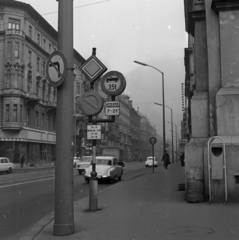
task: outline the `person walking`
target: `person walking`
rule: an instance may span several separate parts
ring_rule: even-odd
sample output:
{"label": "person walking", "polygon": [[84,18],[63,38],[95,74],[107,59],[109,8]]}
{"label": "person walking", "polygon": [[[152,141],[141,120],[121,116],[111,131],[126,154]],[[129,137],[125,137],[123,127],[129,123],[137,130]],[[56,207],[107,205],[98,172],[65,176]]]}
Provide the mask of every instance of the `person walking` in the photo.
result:
{"label": "person walking", "polygon": [[23,154],[20,161],[21,165],[21,167],[22,169],[24,164],[25,158]]}
{"label": "person walking", "polygon": [[167,152],[166,150],[163,155],[163,161],[165,169],[167,169],[170,162],[170,158],[168,153]]}

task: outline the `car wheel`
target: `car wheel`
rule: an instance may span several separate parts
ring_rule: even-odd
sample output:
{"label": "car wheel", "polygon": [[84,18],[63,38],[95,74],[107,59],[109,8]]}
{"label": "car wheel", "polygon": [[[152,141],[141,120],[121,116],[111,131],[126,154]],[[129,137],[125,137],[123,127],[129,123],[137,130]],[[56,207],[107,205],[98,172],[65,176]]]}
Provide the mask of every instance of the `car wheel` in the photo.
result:
{"label": "car wheel", "polygon": [[122,179],[122,172],[121,174],[118,178],[119,181],[123,180]]}
{"label": "car wheel", "polygon": [[12,169],[10,167],[9,170],[7,172],[8,174],[12,173]]}

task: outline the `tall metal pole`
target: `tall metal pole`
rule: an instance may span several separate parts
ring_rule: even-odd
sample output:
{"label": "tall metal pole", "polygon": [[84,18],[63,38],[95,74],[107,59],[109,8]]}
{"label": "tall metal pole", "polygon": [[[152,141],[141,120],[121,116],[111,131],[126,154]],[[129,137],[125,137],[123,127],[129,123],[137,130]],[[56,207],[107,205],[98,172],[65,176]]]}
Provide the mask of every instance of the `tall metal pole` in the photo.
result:
{"label": "tall metal pole", "polygon": [[163,109],[163,149],[165,153],[166,149],[166,145],[165,140],[166,142],[165,129],[165,104],[164,89],[164,73],[160,71],[162,75],[162,93]]}
{"label": "tall metal pole", "polygon": [[176,129],[176,161],[177,163],[178,153],[178,149],[177,136],[177,125],[175,125]]}
{"label": "tall metal pole", "polygon": [[55,212],[53,230],[53,235],[58,236],[63,236],[73,234],[75,231],[74,216],[74,207],[73,203],[74,199],[73,192],[74,183],[73,172],[73,154],[74,150],[73,129],[74,122],[73,79],[73,0],[59,0],[58,23],[58,48],[65,55],[67,62],[67,71],[66,78],[63,82],[57,89],[57,105],[56,128],[56,152],[55,185]]}
{"label": "tall metal pole", "polygon": [[162,94],[163,110],[163,153],[165,152],[166,148],[166,142],[165,138],[166,140],[165,131],[165,104],[164,89],[164,73],[155,67],[144,63],[137,61],[133,61],[137,64],[139,64],[143,66],[147,66],[153,68],[162,74]]}
{"label": "tall metal pole", "polygon": [[170,109],[171,111],[171,127],[172,133],[171,131],[172,137],[172,163],[174,163],[174,146],[173,131],[173,114],[172,109]]}

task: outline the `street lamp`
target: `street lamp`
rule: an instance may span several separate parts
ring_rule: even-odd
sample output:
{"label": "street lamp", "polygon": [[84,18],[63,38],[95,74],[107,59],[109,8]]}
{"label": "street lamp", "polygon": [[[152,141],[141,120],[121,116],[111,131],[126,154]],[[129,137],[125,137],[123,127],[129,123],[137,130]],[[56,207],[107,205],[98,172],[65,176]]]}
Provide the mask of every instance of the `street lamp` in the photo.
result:
{"label": "street lamp", "polygon": [[[171,110],[171,130],[172,134],[171,132],[172,136],[172,163],[174,163],[174,145],[173,141],[174,143],[173,136],[173,112],[172,108],[169,107],[165,105],[165,107],[166,107]],[[154,104],[161,106],[163,106],[163,104],[155,103]]]}
{"label": "street lamp", "polygon": [[[176,132],[176,160],[177,162],[177,157],[178,153],[177,152],[178,148],[177,141],[177,134],[178,136],[177,129],[177,125],[176,124],[172,124],[175,126]],[[167,122],[170,123],[172,122]]]}
{"label": "street lamp", "polygon": [[164,91],[164,73],[155,67],[152,66],[138,61],[134,61],[135,63],[143,66],[147,66],[153,68],[162,74],[162,99],[163,105],[162,103],[163,109],[163,153],[164,153],[166,149],[165,144],[166,146],[165,141],[165,106]]}

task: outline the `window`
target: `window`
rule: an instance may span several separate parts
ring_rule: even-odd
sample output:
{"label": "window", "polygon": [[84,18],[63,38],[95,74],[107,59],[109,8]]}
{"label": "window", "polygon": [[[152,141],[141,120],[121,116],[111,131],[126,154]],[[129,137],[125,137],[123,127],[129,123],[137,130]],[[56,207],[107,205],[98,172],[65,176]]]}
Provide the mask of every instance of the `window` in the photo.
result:
{"label": "window", "polygon": [[11,54],[12,52],[12,42],[7,42],[7,56],[10,57],[13,55]]}
{"label": "window", "polygon": [[53,116],[53,130],[55,130],[55,116]]}
{"label": "window", "polygon": [[10,105],[8,104],[6,104],[6,108],[5,117],[5,121],[8,122],[10,121],[9,116],[10,109]]}
{"label": "window", "polygon": [[46,114],[42,113],[42,122],[41,120],[42,124],[42,128],[44,128],[45,115]]}
{"label": "window", "polygon": [[50,115],[48,113],[47,117],[47,121],[46,124],[47,124],[46,128],[49,129],[50,127]]}
{"label": "window", "polygon": [[46,49],[46,39],[43,39],[43,49]]}
{"label": "window", "polygon": [[45,69],[46,65],[45,61],[43,61],[42,66],[42,75],[45,76]]}
{"label": "window", "polygon": [[42,87],[42,100],[44,101],[45,100],[45,96],[46,84],[44,83]]}
{"label": "window", "polygon": [[36,110],[35,115],[35,127],[38,127],[38,118],[39,114]]}
{"label": "window", "polygon": [[31,61],[32,57],[32,52],[30,51],[28,51],[28,63],[29,63],[33,62]]}
{"label": "window", "polygon": [[27,91],[30,92],[31,92],[32,86],[32,76],[33,75],[29,74],[27,76]]}
{"label": "window", "polygon": [[49,42],[49,52],[50,54],[52,50],[52,46]]}
{"label": "window", "polygon": [[19,58],[19,42],[15,42],[15,58]]}
{"label": "window", "polygon": [[22,117],[23,111],[23,105],[20,105],[20,122],[24,121],[23,120],[23,115]]}
{"label": "window", "polygon": [[13,122],[17,122],[17,104],[14,104],[13,107]]}
{"label": "window", "polygon": [[38,32],[37,37],[37,44],[40,45],[40,34]]}
{"label": "window", "polygon": [[40,84],[39,80],[37,80],[36,83],[36,93],[39,98],[39,94],[40,90],[39,92]]}
{"label": "window", "polygon": [[10,17],[8,25],[8,29],[14,29],[19,30],[20,28],[20,21],[16,19],[11,19]]}
{"label": "window", "polygon": [[40,59],[41,58],[37,57],[37,72],[40,72]]}
{"label": "window", "polygon": [[30,109],[28,107],[26,115],[26,124],[29,125],[30,123]]}
{"label": "window", "polygon": [[32,26],[29,26],[29,37],[32,38]]}

